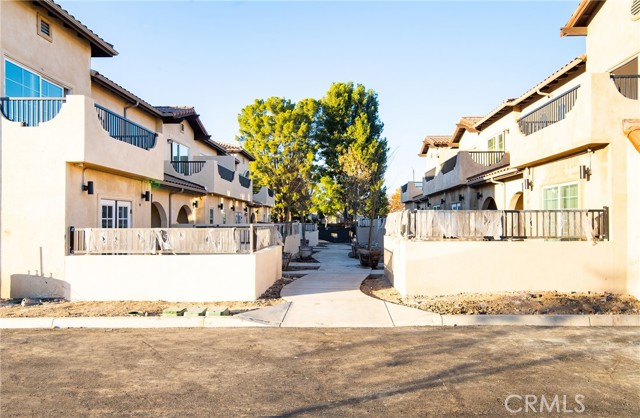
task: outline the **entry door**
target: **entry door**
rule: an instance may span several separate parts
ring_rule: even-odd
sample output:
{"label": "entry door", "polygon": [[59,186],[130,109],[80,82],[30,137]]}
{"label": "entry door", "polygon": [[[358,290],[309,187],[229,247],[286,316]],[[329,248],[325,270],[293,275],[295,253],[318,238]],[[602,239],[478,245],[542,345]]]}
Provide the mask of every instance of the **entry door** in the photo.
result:
{"label": "entry door", "polygon": [[131,228],[131,202],[108,200],[101,200],[101,220],[100,224],[102,228]]}

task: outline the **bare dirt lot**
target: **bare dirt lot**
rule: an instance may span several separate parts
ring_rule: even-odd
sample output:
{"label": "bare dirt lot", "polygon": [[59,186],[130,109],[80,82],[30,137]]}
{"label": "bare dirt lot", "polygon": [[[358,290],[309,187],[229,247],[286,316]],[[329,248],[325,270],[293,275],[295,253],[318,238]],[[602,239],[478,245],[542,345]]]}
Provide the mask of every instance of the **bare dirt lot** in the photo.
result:
{"label": "bare dirt lot", "polygon": [[490,294],[464,294],[440,296],[417,296],[410,298],[404,298],[395,290],[384,276],[372,276],[363,282],[361,290],[370,296],[387,301],[442,314],[466,314],[470,315],[489,314],[640,314],[640,301],[630,295],[618,295],[610,293],[570,293],[548,292],[509,292]]}
{"label": "bare dirt lot", "polygon": [[[131,416],[171,417],[312,416],[387,416],[391,417],[436,416],[510,416],[507,407],[523,416],[563,415],[561,407],[573,412],[568,416],[617,417],[640,417],[640,329],[634,328],[467,327],[463,328],[313,329],[255,328],[251,329],[101,330],[2,330],[0,336],[0,416],[5,417],[42,416],[64,417]],[[542,395],[551,403],[556,396],[559,401],[550,413],[540,413]],[[524,396],[536,396],[535,411],[524,412]]]}

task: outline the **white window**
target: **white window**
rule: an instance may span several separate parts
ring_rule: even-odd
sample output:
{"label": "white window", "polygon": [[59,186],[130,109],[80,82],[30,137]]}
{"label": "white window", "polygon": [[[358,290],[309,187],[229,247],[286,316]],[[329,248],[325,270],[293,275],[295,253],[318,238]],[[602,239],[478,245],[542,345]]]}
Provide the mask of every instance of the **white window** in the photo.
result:
{"label": "white window", "polygon": [[438,205],[433,205],[432,210],[440,210],[442,209],[440,204],[436,204]]}
{"label": "white window", "polygon": [[188,163],[189,159],[189,153],[190,149],[186,146],[181,144],[174,141],[171,144],[171,159],[173,167],[176,171],[185,175],[190,175],[190,168]]}
{"label": "white window", "polygon": [[39,75],[17,64],[5,59],[5,96],[10,97],[64,97],[64,89],[61,87],[43,78]]}
{"label": "white window", "polygon": [[488,151],[504,151],[504,132],[490,138],[488,141],[488,145],[487,147]]}
{"label": "white window", "polygon": [[547,210],[562,209],[578,209],[579,204],[578,183],[569,183],[571,184],[556,185],[543,188],[543,209]]}
{"label": "white window", "polygon": [[112,200],[101,200],[100,203],[101,208],[100,213],[100,224],[101,228],[131,228],[131,202],[118,201]]}
{"label": "white window", "polygon": [[236,212],[235,214],[235,218],[236,224],[242,224],[243,218],[243,214],[240,212]]}
{"label": "white window", "polygon": [[209,224],[214,224],[215,222],[215,210],[214,208],[210,208],[209,211]]}
{"label": "white window", "polygon": [[451,210],[461,210],[461,202],[455,202],[451,204]]}

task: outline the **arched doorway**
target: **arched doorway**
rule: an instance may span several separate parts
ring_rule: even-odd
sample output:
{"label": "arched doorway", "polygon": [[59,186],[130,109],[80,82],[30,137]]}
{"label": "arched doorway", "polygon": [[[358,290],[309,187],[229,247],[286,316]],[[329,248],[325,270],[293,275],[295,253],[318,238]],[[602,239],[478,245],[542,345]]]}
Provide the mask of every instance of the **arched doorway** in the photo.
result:
{"label": "arched doorway", "polygon": [[250,223],[253,223],[251,224],[255,223],[255,212],[251,212]]}
{"label": "arched doorway", "polygon": [[519,192],[515,193],[510,202],[509,208],[513,210],[523,210],[523,194],[522,192]]}
{"label": "arched doorway", "polygon": [[497,206],[495,200],[491,197],[489,197],[485,199],[485,200],[482,207],[483,210],[497,210]]}
{"label": "arched doorway", "polygon": [[183,205],[180,209],[177,216],[177,223],[180,224],[189,224],[190,222],[189,217],[190,219],[191,211],[187,205]]}
{"label": "arched doorway", "polygon": [[167,228],[167,217],[165,212],[161,204],[157,202],[153,202],[151,206],[151,228]]}

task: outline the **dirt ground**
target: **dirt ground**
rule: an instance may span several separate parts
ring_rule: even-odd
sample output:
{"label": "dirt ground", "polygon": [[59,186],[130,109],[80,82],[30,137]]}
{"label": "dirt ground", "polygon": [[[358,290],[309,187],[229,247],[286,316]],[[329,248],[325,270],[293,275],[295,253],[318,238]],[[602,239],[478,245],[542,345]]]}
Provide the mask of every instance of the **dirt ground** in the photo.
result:
{"label": "dirt ground", "polygon": [[480,294],[462,293],[457,295],[435,296],[417,296],[410,298],[404,298],[395,290],[384,276],[372,276],[361,284],[361,290],[370,296],[387,301],[442,314],[465,314],[470,315],[493,314],[640,314],[640,301],[630,295],[618,295],[610,293],[570,293],[548,292],[509,292],[490,294]]}
{"label": "dirt ground", "polygon": [[[511,416],[507,409],[524,408],[524,396],[536,396],[535,412],[521,410],[517,416],[558,416],[565,407],[570,416],[610,417],[640,417],[640,331],[635,328],[464,327],[458,328],[325,329],[242,328],[228,329],[121,330],[2,330],[0,336],[0,417],[187,417],[255,417],[259,416],[316,417],[426,417]],[[540,412],[542,396],[560,399],[552,414]]]}
{"label": "dirt ground", "polygon": [[256,301],[241,302],[237,301],[223,302],[179,302],[157,301],[125,301],[91,302],[55,300],[44,300],[41,305],[27,306],[20,306],[21,299],[5,300],[0,301],[0,318],[17,317],[99,317],[130,316],[133,311],[142,316],[156,316],[161,315],[163,310],[170,307],[178,306],[184,308],[196,307],[219,308],[228,307],[231,314],[233,314],[284,303],[285,301],[280,298],[280,292],[283,287],[296,279],[295,277],[284,277],[277,281]]}

